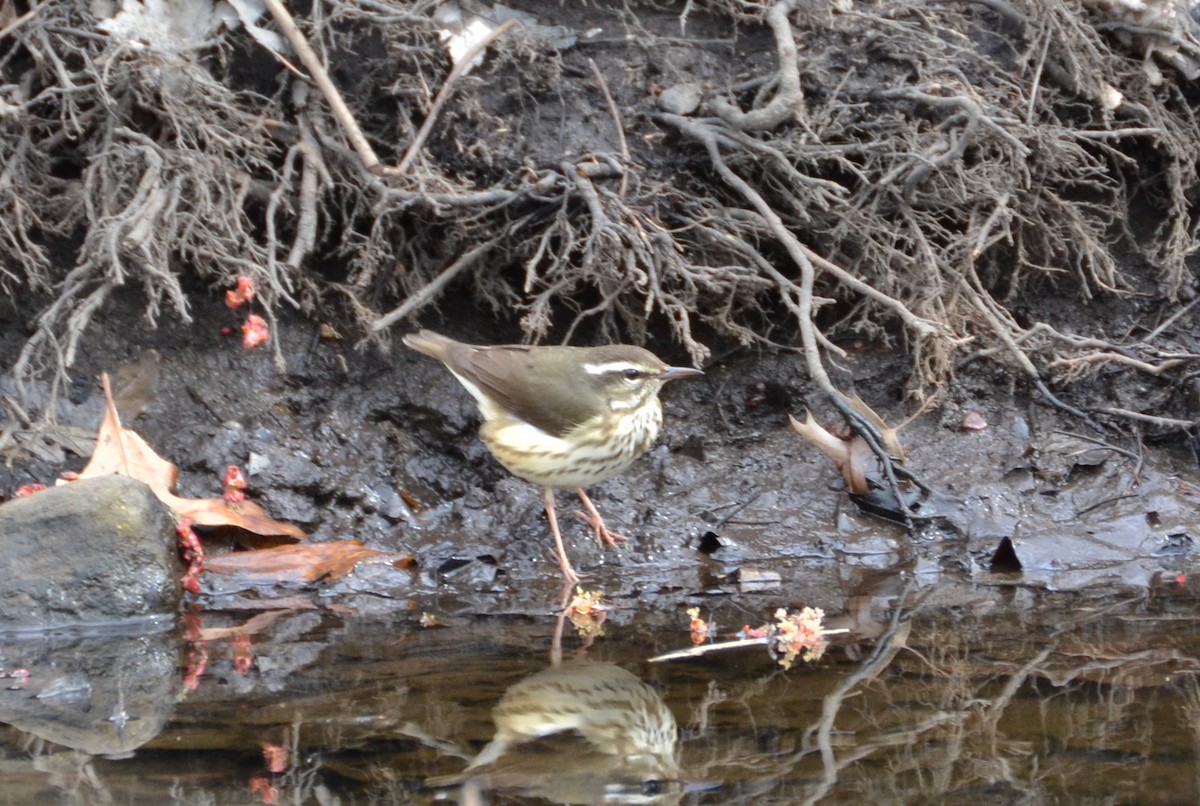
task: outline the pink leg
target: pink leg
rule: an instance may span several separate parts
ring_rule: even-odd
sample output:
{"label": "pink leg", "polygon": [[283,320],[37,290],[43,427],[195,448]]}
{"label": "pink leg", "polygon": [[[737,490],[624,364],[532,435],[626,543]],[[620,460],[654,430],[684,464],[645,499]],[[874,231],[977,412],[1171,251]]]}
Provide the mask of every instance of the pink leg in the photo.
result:
{"label": "pink leg", "polygon": [[578,582],[579,578],[574,570],[566,553],[555,512],[554,490],[547,487],[544,491],[544,504],[554,539],[557,555],[564,579],[565,584]]}
{"label": "pink leg", "polygon": [[575,513],[582,519],[591,526],[602,548],[606,544],[610,546],[616,545],[618,541],[624,541],[629,539],[623,535],[610,531],[605,525],[598,511],[587,495],[583,488],[577,488],[577,492],[588,514]]}

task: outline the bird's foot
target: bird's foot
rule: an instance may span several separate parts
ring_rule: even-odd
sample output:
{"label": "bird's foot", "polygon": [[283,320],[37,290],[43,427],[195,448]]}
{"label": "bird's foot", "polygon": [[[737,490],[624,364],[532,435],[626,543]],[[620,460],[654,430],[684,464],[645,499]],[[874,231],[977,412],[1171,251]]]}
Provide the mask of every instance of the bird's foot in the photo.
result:
{"label": "bird's foot", "polygon": [[576,511],[575,515],[589,525],[594,532],[602,549],[605,545],[616,546],[619,541],[627,541],[627,537],[608,529],[598,511],[581,487],[577,492],[587,512]]}
{"label": "bird's foot", "polygon": [[591,527],[595,534],[598,541],[602,548],[606,545],[611,546],[616,546],[622,541],[626,541],[630,538],[619,533],[611,531],[598,516],[594,517],[584,512],[576,510],[574,514]]}

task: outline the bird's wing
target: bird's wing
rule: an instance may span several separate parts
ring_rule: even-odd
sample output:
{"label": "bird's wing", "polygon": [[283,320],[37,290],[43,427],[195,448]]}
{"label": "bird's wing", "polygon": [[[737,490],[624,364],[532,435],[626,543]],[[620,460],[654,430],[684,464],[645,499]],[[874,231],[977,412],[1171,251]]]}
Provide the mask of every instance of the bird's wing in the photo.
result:
{"label": "bird's wing", "polygon": [[476,384],[500,406],[512,415],[559,439],[599,413],[586,402],[593,396],[581,394],[583,390],[572,388],[560,378],[546,375],[546,366],[536,367],[529,349],[522,346],[499,346],[471,349],[455,356],[455,369]]}

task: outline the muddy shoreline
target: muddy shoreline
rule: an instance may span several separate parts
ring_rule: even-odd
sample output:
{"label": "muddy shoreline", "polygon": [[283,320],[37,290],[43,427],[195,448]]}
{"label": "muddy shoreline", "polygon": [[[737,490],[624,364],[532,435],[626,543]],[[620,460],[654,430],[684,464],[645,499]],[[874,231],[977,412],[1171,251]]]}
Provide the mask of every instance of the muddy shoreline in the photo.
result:
{"label": "muddy shoreline", "polygon": [[[900,527],[860,513],[849,500],[834,467],[787,428],[787,415],[811,410],[834,421],[792,354],[734,349],[707,367],[705,378],[664,392],[665,424],[660,442],[628,472],[592,490],[597,505],[632,541],[602,553],[581,522],[563,517],[568,548],[590,584],[617,598],[735,593],[740,569],[778,571],[779,586],[755,596],[839,612],[862,578],[889,568],[922,574],[941,567],[975,580],[989,573],[989,557],[1003,537],[1012,537],[1024,567],[1024,583],[1059,589],[1153,585],[1154,577],[1186,570],[1189,537],[1198,532],[1187,452],[1095,435],[1039,401],[1009,395],[1002,377],[986,387],[976,375],[946,390],[947,405],[918,416],[900,431],[910,466],[942,494],[962,537],[935,541],[913,540]],[[140,335],[136,309],[109,317],[60,409],[64,424],[89,429],[99,416],[98,387],[86,379],[135,361],[150,346],[162,355],[159,383],[132,424],[162,455],[181,466],[181,495],[213,495],[228,464],[250,467],[250,495],[278,519],[295,522],[315,540],[356,539],[375,549],[412,554],[419,569],[410,582],[401,573],[383,582],[384,596],[450,592],[473,599],[481,610],[545,612],[557,577],[538,489],[506,473],[478,441],[475,404],[442,367],[396,345],[387,354],[317,337],[317,323],[296,319],[279,330],[289,370],[277,374],[265,352],[248,352],[218,331],[227,314],[214,304],[190,327],[169,324]],[[902,423],[912,410],[898,399],[904,379],[893,354],[865,346],[846,363],[844,382],[875,406],[890,423]],[[81,468],[84,458],[65,452],[63,463],[21,460],[0,471],[0,487],[54,479],[61,471]],[[958,427],[965,412],[977,412],[988,424],[981,432]],[[462,332],[463,337],[487,341],[487,332]]]}

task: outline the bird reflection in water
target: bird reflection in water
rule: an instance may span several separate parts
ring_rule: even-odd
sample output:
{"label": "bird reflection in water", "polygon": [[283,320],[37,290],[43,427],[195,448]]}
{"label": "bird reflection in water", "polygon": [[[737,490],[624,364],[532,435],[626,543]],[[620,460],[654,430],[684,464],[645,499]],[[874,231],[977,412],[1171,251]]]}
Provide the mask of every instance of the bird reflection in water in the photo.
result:
{"label": "bird reflection in water", "polygon": [[572,661],[535,673],[510,687],[492,712],[497,733],[460,776],[429,781],[430,785],[461,784],[460,804],[485,804],[484,793],[495,790],[517,791],[559,803],[671,804],[681,801],[685,787],[679,779],[676,721],[656,691],[629,672],[610,663]]}

